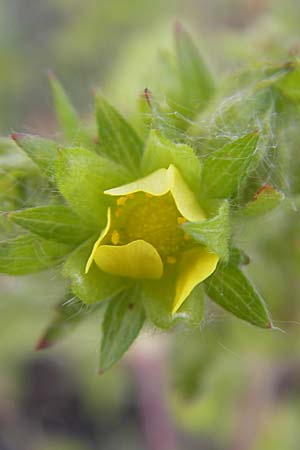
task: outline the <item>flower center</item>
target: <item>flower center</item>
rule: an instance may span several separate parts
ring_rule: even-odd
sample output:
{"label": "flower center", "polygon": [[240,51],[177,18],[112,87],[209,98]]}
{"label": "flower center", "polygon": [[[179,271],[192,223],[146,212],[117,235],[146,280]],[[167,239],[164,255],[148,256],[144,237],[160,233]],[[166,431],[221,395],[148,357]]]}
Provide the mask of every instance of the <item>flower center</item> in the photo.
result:
{"label": "flower center", "polygon": [[188,237],[180,226],[186,221],[181,215],[176,206],[174,199],[170,193],[160,196],[155,196],[141,192],[118,197],[115,205],[112,209],[113,214],[111,231],[107,237],[112,244],[119,245],[123,245],[136,240],[142,239],[154,246],[162,258],[171,264],[176,263],[176,255],[187,245]]}

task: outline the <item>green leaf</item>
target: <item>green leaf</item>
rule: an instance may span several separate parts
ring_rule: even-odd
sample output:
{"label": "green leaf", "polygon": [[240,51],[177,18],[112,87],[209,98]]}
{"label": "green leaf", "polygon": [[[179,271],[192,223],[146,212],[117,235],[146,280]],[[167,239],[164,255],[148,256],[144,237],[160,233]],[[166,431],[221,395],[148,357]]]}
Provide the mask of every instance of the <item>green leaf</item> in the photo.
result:
{"label": "green leaf", "polygon": [[68,244],[78,244],[85,240],[95,233],[96,231],[83,222],[81,218],[74,213],[71,209],[64,205],[52,205],[48,206],[44,206],[15,211],[9,213],[8,218],[17,224],[26,229],[47,239]]}
{"label": "green leaf", "polygon": [[229,215],[229,205],[228,201],[224,201],[220,207],[218,213],[213,217],[200,222],[188,222],[182,225],[185,231],[198,242],[204,245],[222,258],[223,259],[228,260],[228,245],[230,236]]}
{"label": "green leaf", "polygon": [[0,163],[1,171],[13,170],[17,168],[19,169],[31,171],[33,170],[38,171],[36,167],[28,158],[24,152],[19,147],[16,142],[10,138],[0,138]]}
{"label": "green leaf", "polygon": [[40,237],[28,234],[19,237],[1,241],[0,244],[0,272],[12,275],[22,275],[47,269],[62,262],[64,258],[71,250],[70,246],[47,240]]}
{"label": "green leaf", "polygon": [[130,283],[128,279],[111,275],[102,271],[93,263],[88,273],[85,275],[85,267],[97,237],[96,237],[84,243],[73,252],[65,263],[63,270],[64,276],[71,278],[73,293],[85,303],[90,304],[102,301],[111,298],[118,293],[128,287]]}
{"label": "green leaf", "polygon": [[69,98],[63,88],[61,84],[57,79],[53,73],[49,73],[49,79],[52,90],[55,109],[56,114],[58,123],[67,138],[72,141],[76,140],[77,135],[80,128],[80,124],[78,115]]}
{"label": "green leaf", "polygon": [[215,272],[204,282],[207,295],[216,303],[239,318],[256,326],[263,328],[272,328],[272,323],[266,306],[263,299],[242,271],[237,267],[230,265],[220,264]]}
{"label": "green leaf", "polygon": [[179,70],[183,88],[183,98],[187,105],[185,105],[194,108],[197,112],[203,109],[215,91],[215,84],[211,72],[195,44],[189,35],[180,24],[177,24],[176,29],[176,47],[178,60]]}
{"label": "green leaf", "polygon": [[34,162],[40,169],[43,173],[53,181],[55,177],[57,154],[58,144],[55,142],[41,138],[42,137],[19,133],[15,133],[11,136],[16,142]]}
{"label": "green leaf", "polygon": [[260,160],[260,155],[257,149],[257,145],[259,137],[258,132],[253,132],[226,145],[222,148],[214,152],[204,159],[203,163],[202,180],[202,193],[203,197],[226,198],[236,194],[251,171],[256,167]]}
{"label": "green leaf", "polygon": [[96,113],[101,149],[105,155],[116,162],[126,166],[133,174],[138,175],[139,173],[139,167],[143,150],[143,144],[139,137],[128,122],[121,116],[119,112],[104,99],[102,95],[98,94],[96,97]]}
{"label": "green leaf", "polygon": [[81,148],[65,148],[60,152],[57,167],[57,184],[60,191],[74,211],[83,218],[84,222],[89,222],[94,225],[102,226],[106,223],[108,203],[109,201],[108,196],[104,195],[103,191],[123,184],[130,180],[127,172],[119,165],[107,159],[97,155],[88,150]]}
{"label": "green leaf", "polygon": [[37,345],[37,350],[42,350],[51,347],[59,342],[69,334],[84,320],[89,317],[99,309],[99,307],[103,306],[103,303],[93,305],[88,307],[82,303],[77,297],[70,298],[70,294],[64,298],[62,302],[57,305],[55,309],[55,315],[51,322],[41,337]]}
{"label": "green leaf", "polygon": [[11,138],[7,137],[0,137],[0,155],[7,155],[18,150],[18,148],[16,145],[16,144]]}
{"label": "green leaf", "polygon": [[255,195],[252,201],[247,204],[245,208],[241,211],[241,215],[251,217],[255,217],[263,215],[275,209],[285,198],[284,194],[268,184],[263,184]]}
{"label": "green leaf", "polygon": [[145,321],[145,315],[140,296],[140,289],[136,286],[121,293],[115,298],[109,302],[106,310],[102,327],[102,336],[100,354],[100,371],[103,372],[107,370],[121,358],[131,345],[138,335]]}
{"label": "green leaf", "polygon": [[63,132],[66,139],[75,145],[81,145],[86,146],[89,148],[94,148],[95,146],[92,140],[92,136],[91,131],[81,123],[79,116],[61,84],[52,72],[49,76],[50,83],[52,90],[55,110],[58,124]]}
{"label": "green leaf", "polygon": [[161,136],[156,130],[151,130],[146,146],[142,162],[142,172],[146,175],[162,167],[168,168],[171,163],[176,166],[186,181],[195,192],[199,191],[201,178],[201,166],[199,161],[192,148],[187,145],[174,143]]}
{"label": "green leaf", "polygon": [[294,102],[298,103],[300,99],[300,67],[299,62],[290,67],[290,71],[278,80],[274,85],[285,97]]}

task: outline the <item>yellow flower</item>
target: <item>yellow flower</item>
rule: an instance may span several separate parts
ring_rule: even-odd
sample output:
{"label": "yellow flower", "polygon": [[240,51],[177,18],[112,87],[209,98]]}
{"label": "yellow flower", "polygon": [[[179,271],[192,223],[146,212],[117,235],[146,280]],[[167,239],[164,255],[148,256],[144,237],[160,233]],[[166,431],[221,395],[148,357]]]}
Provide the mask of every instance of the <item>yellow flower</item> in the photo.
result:
{"label": "yellow flower", "polygon": [[106,226],[95,243],[91,254],[87,262],[85,271],[87,274],[93,262],[104,272],[134,279],[155,280],[163,279],[165,273],[177,274],[172,305],[172,314],[176,312],[187,298],[195,286],[204,280],[213,273],[219,260],[218,256],[197,243],[185,233],[181,225],[188,221],[195,222],[204,221],[206,217],[194,194],[184,180],[176,167],[172,164],[167,168],[162,168],[134,182],[105,191],[106,195],[111,196],[112,201],[107,213],[107,222]]}

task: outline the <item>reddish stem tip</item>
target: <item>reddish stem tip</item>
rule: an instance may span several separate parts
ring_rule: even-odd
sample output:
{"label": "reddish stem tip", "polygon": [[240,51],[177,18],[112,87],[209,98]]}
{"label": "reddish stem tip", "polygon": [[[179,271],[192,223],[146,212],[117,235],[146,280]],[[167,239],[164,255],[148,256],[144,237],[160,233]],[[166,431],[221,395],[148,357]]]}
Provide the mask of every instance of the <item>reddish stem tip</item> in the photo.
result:
{"label": "reddish stem tip", "polygon": [[21,139],[26,137],[27,135],[24,133],[13,133],[12,132],[11,137],[14,141],[22,140]]}
{"label": "reddish stem tip", "polygon": [[151,107],[151,91],[146,87],[144,90],[144,97],[146,100],[149,107]]}
{"label": "reddish stem tip", "polygon": [[175,32],[175,36],[179,38],[182,33],[184,30],[184,29],[180,21],[178,20],[176,20],[175,23],[175,28],[174,26]]}
{"label": "reddish stem tip", "polygon": [[266,183],[264,183],[257,191],[254,195],[253,197],[253,201],[257,200],[257,199],[263,192],[267,191],[271,192],[275,190],[274,189],[270,184]]}
{"label": "reddish stem tip", "polygon": [[52,81],[56,79],[55,73],[50,69],[48,70],[47,71],[47,75],[49,80]]}
{"label": "reddish stem tip", "polygon": [[37,342],[36,349],[37,351],[46,349],[52,346],[51,340],[50,342],[47,338],[43,337],[42,337],[38,343]]}

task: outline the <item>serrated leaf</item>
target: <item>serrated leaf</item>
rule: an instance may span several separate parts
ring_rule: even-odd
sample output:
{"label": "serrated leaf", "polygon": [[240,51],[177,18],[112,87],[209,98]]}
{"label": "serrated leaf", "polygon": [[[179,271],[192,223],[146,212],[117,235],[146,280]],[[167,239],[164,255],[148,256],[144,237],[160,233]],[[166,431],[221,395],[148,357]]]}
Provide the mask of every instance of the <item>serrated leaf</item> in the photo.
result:
{"label": "serrated leaf", "polygon": [[204,108],[207,102],[211,98],[215,91],[215,84],[210,70],[209,69],[200,52],[189,35],[180,24],[177,24],[176,31],[176,46],[180,76],[182,82],[183,98],[187,105],[185,106],[192,107],[197,112]]}
{"label": "serrated leaf", "polygon": [[71,209],[64,205],[49,205],[10,212],[7,217],[17,224],[33,233],[37,234],[46,239],[71,245],[78,244],[92,236],[97,230],[90,227],[76,214]]}
{"label": "serrated leaf", "polygon": [[260,160],[260,156],[257,150],[257,145],[259,137],[258,132],[253,132],[226,145],[222,148],[214,152],[204,159],[203,163],[202,180],[202,193],[203,197],[226,198],[237,194],[239,189],[251,171],[256,167]]}
{"label": "serrated leaf", "polygon": [[163,167],[167,168],[171,164],[175,165],[186,181],[196,192],[199,191],[201,178],[201,165],[199,160],[195,154],[192,148],[184,144],[176,144],[161,136],[156,130],[151,130],[146,146],[142,162],[142,172],[146,175],[158,169]]}
{"label": "serrated leaf", "polygon": [[49,79],[52,90],[55,109],[56,114],[58,123],[67,138],[73,141],[76,139],[78,131],[80,128],[80,124],[78,115],[75,109],[66,93],[61,84],[52,73],[49,75]]}
{"label": "serrated leaf", "polygon": [[104,305],[102,303],[87,307],[76,297],[70,298],[70,294],[64,298],[62,302],[55,307],[55,315],[51,322],[41,337],[37,345],[37,350],[42,350],[53,346],[64,338],[69,334],[83,321],[89,317]]}
{"label": "serrated leaf", "polygon": [[216,303],[226,310],[233,314],[237,317],[256,326],[263,328],[272,328],[272,323],[267,308],[263,299],[243,272],[238,267],[231,265],[220,264],[215,272],[204,282],[207,295]]}
{"label": "serrated leaf", "polygon": [[278,207],[280,203],[284,200],[285,196],[282,192],[277,190],[269,184],[265,184],[261,186],[261,187],[255,195],[252,201],[248,203],[244,209],[240,212],[243,216],[254,217],[260,216],[268,213]]}
{"label": "serrated leaf", "polygon": [[228,201],[224,201],[220,207],[217,214],[213,217],[200,222],[187,222],[181,226],[189,235],[198,242],[206,246],[210,250],[214,252],[221,258],[227,260],[228,256],[228,247],[230,235],[229,216],[229,205]]}
{"label": "serrated leaf", "polygon": [[70,277],[72,284],[72,292],[86,304],[90,304],[102,301],[111,298],[118,293],[128,287],[130,283],[127,279],[108,274],[102,271],[93,263],[88,273],[85,273],[85,267],[97,237],[98,236],[84,243],[73,252],[67,260],[64,266],[63,271],[64,276]]}
{"label": "serrated leaf", "polygon": [[83,218],[84,222],[88,222],[94,225],[103,226],[106,221],[109,198],[105,196],[103,191],[123,184],[130,180],[128,174],[123,167],[107,159],[97,155],[88,150],[81,148],[65,148],[60,151],[57,167],[57,184],[60,191],[74,211]]}
{"label": "serrated leaf", "polygon": [[0,272],[12,275],[22,275],[47,269],[62,262],[66,255],[70,253],[71,247],[63,244],[47,240],[34,235],[29,234],[2,241],[0,243]]}
{"label": "serrated leaf", "polygon": [[103,153],[112,160],[125,166],[135,175],[139,175],[139,167],[143,150],[143,144],[141,140],[129,123],[123,118],[117,110],[106,101],[102,95],[98,94],[96,97],[96,115],[98,126],[98,130],[101,147]]}
{"label": "serrated leaf", "polygon": [[50,140],[44,139],[40,137],[27,134],[19,133],[15,133],[11,136],[19,146],[21,148],[22,148],[29,157],[40,169],[43,173],[53,181],[55,177],[57,154],[58,144],[55,142]]}
{"label": "serrated leaf", "polygon": [[107,370],[121,358],[131,345],[138,335],[145,321],[145,315],[140,296],[140,289],[136,286],[121,293],[115,298],[109,302],[104,318],[102,326],[102,336],[100,354],[100,371],[103,372]]}

